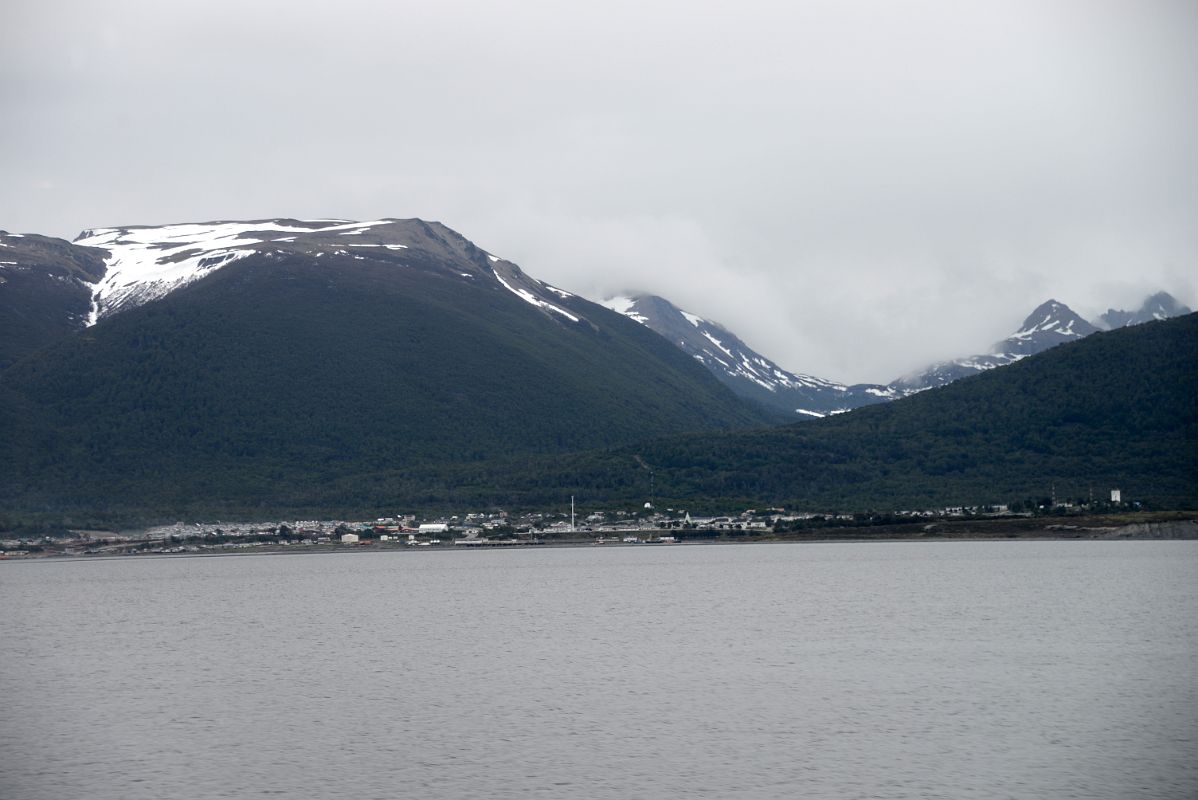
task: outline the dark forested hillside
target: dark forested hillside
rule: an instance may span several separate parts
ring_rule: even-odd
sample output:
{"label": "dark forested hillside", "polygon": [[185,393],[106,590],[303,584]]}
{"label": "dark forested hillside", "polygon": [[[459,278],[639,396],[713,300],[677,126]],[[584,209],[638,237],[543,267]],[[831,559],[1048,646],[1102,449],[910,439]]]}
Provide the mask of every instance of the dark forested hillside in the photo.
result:
{"label": "dark forested hillside", "polygon": [[447,507],[455,503],[514,507],[559,504],[572,494],[595,504],[638,504],[648,499],[652,469],[658,502],[696,509],[728,509],[768,506],[818,510],[900,510],[962,504],[1002,503],[1040,497],[1081,498],[1120,487],[1124,497],[1152,507],[1198,508],[1198,314],[1099,335],[919,395],[817,421],[744,432],[679,436],[587,455],[391,471],[359,476],[354,487],[361,502],[390,491],[418,506]]}
{"label": "dark forested hillside", "polygon": [[[0,499],[9,511],[145,512],[172,516],[209,508],[248,512],[306,503],[339,504],[336,486],[355,496],[353,476],[429,463],[468,463],[520,454],[549,453],[613,446],[669,433],[762,424],[763,414],[738,400],[697,363],[648,330],[606,309],[563,294],[558,305],[586,316],[577,322],[538,309],[510,290],[404,254],[405,262],[286,254],[281,257],[251,256],[165,298],[102,320],[100,324],[8,369],[0,379],[0,455],[5,463]],[[385,491],[371,501],[400,500]]]}
{"label": "dark forested hillside", "polygon": [[1151,506],[1198,506],[1198,315],[1100,334],[907,399],[812,422],[736,432],[714,430],[759,424],[762,418],[734,398],[697,363],[650,330],[580,299],[562,296],[561,306],[582,316],[580,323],[538,312],[511,290],[477,287],[437,272],[289,256],[268,262],[249,257],[157,302],[125,312],[13,366],[0,377],[3,474],[0,498],[11,520],[43,515],[86,520],[369,513],[378,510],[553,506],[573,494],[594,505],[643,503],[652,470],[658,502],[700,509],[748,506],[856,510],[1002,502],[1037,496],[1077,497],[1114,488]]}
{"label": "dark forested hillside", "polygon": [[655,468],[659,495],[680,502],[721,502],[849,509],[898,509],[940,504],[1001,502],[1035,496],[1081,497],[1118,486],[1126,496],[1161,506],[1198,507],[1198,314],[1093,336],[951,385],[887,404],[860,409],[837,417],[770,430],[664,440],[596,458],[578,477],[577,491],[619,486],[633,455]]}

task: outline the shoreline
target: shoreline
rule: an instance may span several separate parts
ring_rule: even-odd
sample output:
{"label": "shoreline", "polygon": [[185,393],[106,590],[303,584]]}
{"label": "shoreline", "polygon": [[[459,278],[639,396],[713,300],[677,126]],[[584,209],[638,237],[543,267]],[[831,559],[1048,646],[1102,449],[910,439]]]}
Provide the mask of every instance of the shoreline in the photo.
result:
{"label": "shoreline", "polygon": [[1014,524],[1011,520],[976,520],[868,527],[822,528],[800,531],[751,533],[742,531],[655,529],[636,532],[642,536],[677,536],[678,542],[627,542],[593,538],[545,539],[535,542],[499,543],[465,546],[450,543],[416,548],[404,542],[356,544],[324,543],[309,545],[264,544],[240,547],[214,547],[207,551],[98,553],[56,552],[12,554],[0,557],[0,561],[83,561],[158,558],[205,558],[276,555],[369,554],[408,552],[438,552],[580,548],[672,548],[682,546],[712,545],[723,546],[736,545],[922,542],[1115,541],[1167,541],[1198,540],[1198,515],[1180,514],[1113,524],[1103,524],[1033,523],[1025,518]]}

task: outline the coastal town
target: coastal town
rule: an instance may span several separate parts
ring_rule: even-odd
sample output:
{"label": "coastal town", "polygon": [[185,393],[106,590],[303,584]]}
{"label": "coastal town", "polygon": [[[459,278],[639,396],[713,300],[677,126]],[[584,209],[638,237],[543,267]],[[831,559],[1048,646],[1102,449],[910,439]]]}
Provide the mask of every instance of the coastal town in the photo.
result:
{"label": "coastal town", "polygon": [[778,508],[765,511],[748,510],[736,515],[698,517],[671,508],[660,512],[648,508],[636,511],[592,512],[585,515],[537,512],[510,515],[502,511],[421,518],[411,513],[368,520],[306,520],[259,522],[176,523],[135,532],[73,531],[71,537],[47,536],[0,539],[0,557],[43,555],[121,555],[194,553],[318,546],[323,549],[426,547],[504,547],[555,544],[639,544],[678,543],[686,533],[691,538],[714,538],[720,535],[771,532],[776,526],[819,516],[812,514],[787,514]]}
{"label": "coastal town", "polygon": [[0,533],[0,559],[239,553],[243,552],[350,551],[417,548],[459,549],[597,545],[660,545],[706,542],[788,541],[833,541],[871,539],[1002,538],[1189,538],[1198,531],[1193,514],[1144,511],[1112,490],[1109,502],[1055,500],[1001,505],[844,514],[789,511],[781,508],[748,509],[732,514],[700,516],[683,509],[656,509],[649,503],[635,510],[508,513],[497,511],[425,517],[404,513],[367,520],[294,520],[259,522],[180,522],[137,530],[70,530],[38,535]]}

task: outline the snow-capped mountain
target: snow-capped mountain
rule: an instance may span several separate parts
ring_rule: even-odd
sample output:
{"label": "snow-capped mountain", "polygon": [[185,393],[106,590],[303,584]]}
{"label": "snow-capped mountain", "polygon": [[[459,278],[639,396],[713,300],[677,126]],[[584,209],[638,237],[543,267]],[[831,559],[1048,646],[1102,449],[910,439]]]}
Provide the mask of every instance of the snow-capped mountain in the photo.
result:
{"label": "snow-capped mountain", "polygon": [[1036,308],[1025,320],[1017,331],[993,346],[989,353],[939,362],[923,370],[891,382],[890,387],[900,393],[907,394],[944,385],[959,379],[1014,362],[1063,343],[1080,339],[1097,331],[1095,327],[1078,315],[1066,305],[1055,300],[1049,300]]}
{"label": "snow-capped mountain", "polygon": [[1110,309],[1099,317],[1094,323],[1096,327],[1106,330],[1158,320],[1166,319],[1191,313],[1191,309],[1180,303],[1167,292],[1159,292],[1145,299],[1138,312]]}
{"label": "snow-capped mountain", "polygon": [[[539,281],[438,223],[417,220],[339,221],[268,220],[89,230],[76,243],[42,240],[43,264],[22,237],[2,238],[6,272],[0,272],[0,320],[3,332],[20,330],[34,300],[58,323],[19,345],[0,340],[0,356],[10,357],[0,374],[0,508],[11,508],[12,491],[27,491],[36,501],[103,506],[117,495],[184,504],[202,498],[233,514],[269,501],[298,509],[320,493],[346,508],[360,502],[362,489],[390,494],[457,480],[449,472],[429,473],[428,464],[512,460],[626,445],[661,436],[767,425],[774,415],[738,397],[681,350],[620,314]],[[54,487],[68,487],[69,495],[46,501]],[[503,503],[519,503],[523,489],[513,489]],[[96,481],[81,490],[81,475]]]}
{"label": "snow-capped mountain", "polygon": [[608,297],[602,304],[650,328],[696,359],[738,394],[789,414],[817,417],[891,399],[896,395],[887,387],[868,385],[849,386],[813,376],[789,372],[752,349],[733,333],[717,323],[680,309],[664,298],[653,295]]}
{"label": "snow-capped mountain", "polygon": [[[599,331],[610,325],[612,316],[583,299],[524,274],[517,265],[482,250],[441,223],[391,219],[369,221],[273,219],[85,229],[73,243],[49,237],[0,232],[0,370],[60,338],[128,310],[166,297],[216,274],[302,263],[321,268],[333,282],[355,264],[437,277],[457,285],[513,295],[556,323]],[[655,332],[701,364],[738,395],[791,416],[818,417],[901,397],[1013,362],[1061,343],[1077,340],[1098,330],[1189,313],[1189,309],[1164,292],[1151,296],[1137,312],[1109,310],[1093,325],[1053,299],[1036,308],[1017,331],[981,355],[944,361],[885,385],[849,385],[787,370],[757,352],[724,326],[677,308],[664,298],[648,295],[613,297],[603,305]]]}
{"label": "snow-capped mountain", "polygon": [[[994,345],[988,353],[942,361],[885,385],[869,384],[846,385],[813,376],[792,373],[751,349],[736,335],[719,324],[680,309],[662,297],[651,295],[624,295],[601,301],[604,305],[652,329],[703,364],[736,393],[776,409],[808,417],[819,417],[914,394],[1026,358],[1058,345],[1080,339],[1100,330],[1062,303],[1050,299],[1031,312],[1017,331]],[[1108,312],[1103,319],[1122,326],[1189,313],[1188,309],[1163,292],[1148,298],[1139,312]]]}
{"label": "snow-capped mountain", "polygon": [[[274,219],[248,222],[221,222],[91,229],[81,232],[74,244],[106,251],[104,276],[94,284],[88,326],[107,316],[156,300],[256,253],[275,259],[296,255],[338,260],[347,257],[357,261],[384,261],[400,264],[418,260],[427,269],[428,258],[412,259],[417,253],[445,265],[448,275],[464,281],[492,281],[544,312],[577,324],[581,318],[563,308],[560,301],[573,295],[526,276],[516,265],[483,251],[441,223],[412,220],[385,219],[372,221]],[[450,264],[464,260],[471,263],[468,272]]]}
{"label": "snow-capped mountain", "polygon": [[1082,318],[1066,305],[1051,299],[1036,308],[1024,321],[1020,329],[994,346],[993,353],[1013,360],[1040,352],[1054,346],[1079,339],[1098,331],[1094,326]]}

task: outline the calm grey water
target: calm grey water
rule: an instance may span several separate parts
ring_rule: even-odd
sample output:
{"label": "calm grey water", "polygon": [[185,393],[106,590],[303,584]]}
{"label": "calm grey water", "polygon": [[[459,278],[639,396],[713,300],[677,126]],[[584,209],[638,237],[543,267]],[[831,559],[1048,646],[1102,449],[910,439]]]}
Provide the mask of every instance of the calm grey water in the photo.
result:
{"label": "calm grey water", "polygon": [[1198,543],[1194,542],[964,542],[383,553],[0,563],[0,798],[209,798],[272,795],[306,798],[823,798],[1198,798]]}

